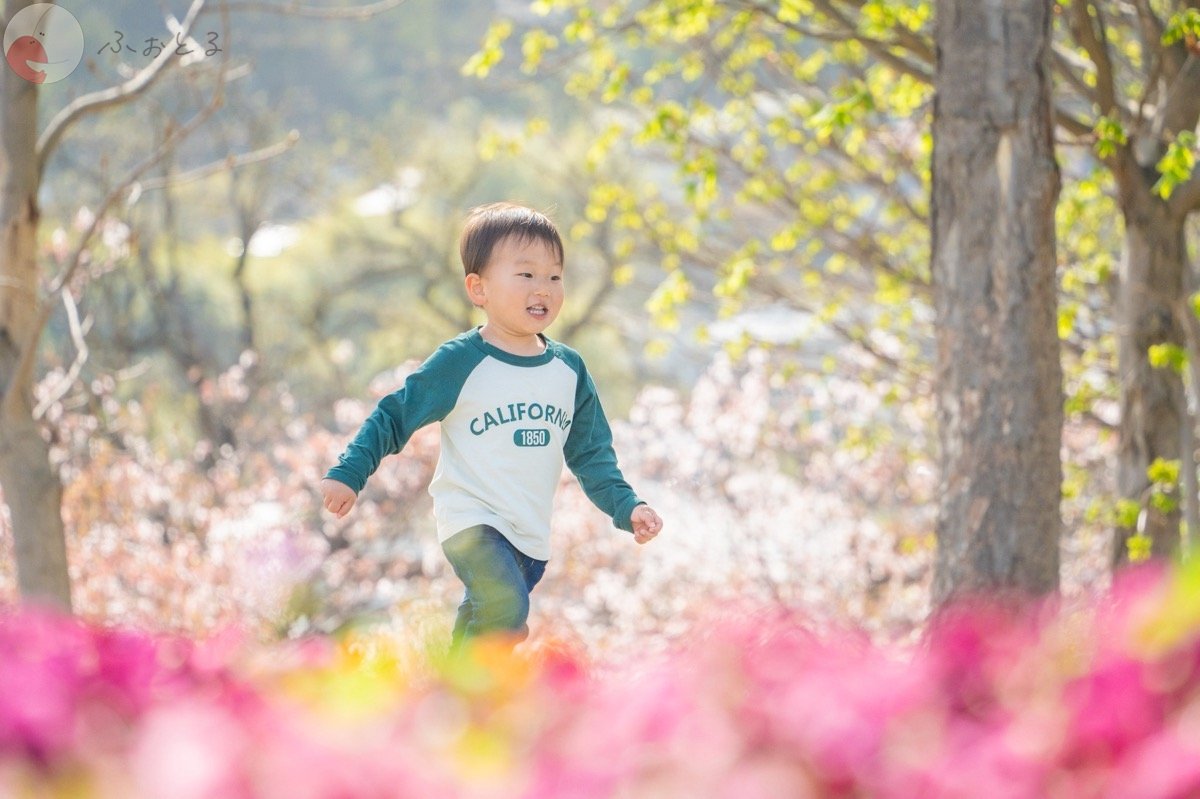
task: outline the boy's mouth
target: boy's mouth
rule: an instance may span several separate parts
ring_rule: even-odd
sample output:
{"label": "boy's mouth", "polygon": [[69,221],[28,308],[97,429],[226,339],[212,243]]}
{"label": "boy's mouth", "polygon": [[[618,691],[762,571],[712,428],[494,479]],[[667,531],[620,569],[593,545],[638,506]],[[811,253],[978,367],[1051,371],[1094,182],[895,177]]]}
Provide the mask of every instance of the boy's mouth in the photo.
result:
{"label": "boy's mouth", "polygon": [[544,317],[548,313],[548,309],[543,305],[534,305],[527,308],[527,312],[535,316]]}

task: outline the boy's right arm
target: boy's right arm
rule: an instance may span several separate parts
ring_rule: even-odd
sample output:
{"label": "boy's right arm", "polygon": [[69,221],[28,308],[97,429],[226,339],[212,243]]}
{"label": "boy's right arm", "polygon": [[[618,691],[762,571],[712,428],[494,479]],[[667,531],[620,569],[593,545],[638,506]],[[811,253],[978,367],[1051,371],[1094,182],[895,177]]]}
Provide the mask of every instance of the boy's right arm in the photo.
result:
{"label": "boy's right arm", "polygon": [[325,507],[340,517],[350,510],[358,494],[385,456],[400,452],[414,433],[426,424],[443,419],[453,408],[465,377],[473,366],[469,352],[452,344],[444,345],[407,378],[400,389],[382,398],[340,457],[338,464],[329,470],[320,484]]}
{"label": "boy's right arm", "polygon": [[415,431],[429,421],[426,410],[418,407],[422,381],[411,374],[401,389],[384,397],[364,422],[353,439],[339,458],[339,462],[326,474],[326,478],[342,483],[357,494],[376,470],[384,457],[400,452]]}

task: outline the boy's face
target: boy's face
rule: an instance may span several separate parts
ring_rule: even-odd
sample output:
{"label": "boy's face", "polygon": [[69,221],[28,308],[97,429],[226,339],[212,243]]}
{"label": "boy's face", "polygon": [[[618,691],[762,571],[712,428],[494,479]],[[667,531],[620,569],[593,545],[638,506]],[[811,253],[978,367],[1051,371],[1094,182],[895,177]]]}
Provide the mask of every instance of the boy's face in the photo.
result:
{"label": "boy's face", "polygon": [[522,338],[534,336],[544,331],[556,318],[564,302],[563,266],[550,245],[538,239],[522,240],[509,236],[496,244],[486,266],[480,274],[466,276],[466,286],[470,300],[485,310],[489,325],[513,337]]}

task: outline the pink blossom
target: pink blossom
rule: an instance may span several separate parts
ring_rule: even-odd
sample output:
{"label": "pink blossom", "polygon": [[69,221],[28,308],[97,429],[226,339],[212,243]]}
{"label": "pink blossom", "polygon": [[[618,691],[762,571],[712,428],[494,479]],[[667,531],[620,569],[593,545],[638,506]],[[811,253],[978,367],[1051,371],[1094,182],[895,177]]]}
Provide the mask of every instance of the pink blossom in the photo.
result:
{"label": "pink blossom", "polygon": [[[660,796],[973,799],[1184,799],[1200,792],[1200,630],[1180,628],[1178,608],[1162,601],[1180,586],[1171,572],[1142,573],[1091,605],[963,603],[932,619],[922,640],[910,646],[882,645],[856,630],[819,625],[794,612],[732,605],[708,616],[673,648],[636,658],[588,660],[572,645],[536,639],[513,655],[482,646],[461,660],[428,663],[412,673],[384,643],[349,658],[345,642],[313,635],[294,642],[258,643],[237,628],[205,640],[93,625],[37,609],[13,609],[0,619],[0,796],[31,786],[49,797],[82,783],[99,799],[402,799],[435,796],[469,799],[589,799]],[[325,695],[359,703],[352,713],[340,713]]]}

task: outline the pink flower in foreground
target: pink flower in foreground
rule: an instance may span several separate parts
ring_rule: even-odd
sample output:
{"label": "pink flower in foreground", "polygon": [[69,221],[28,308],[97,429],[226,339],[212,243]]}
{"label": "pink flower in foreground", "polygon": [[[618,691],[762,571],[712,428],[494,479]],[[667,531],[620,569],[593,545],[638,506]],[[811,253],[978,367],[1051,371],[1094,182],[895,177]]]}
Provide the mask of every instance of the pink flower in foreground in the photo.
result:
{"label": "pink flower in foreground", "polygon": [[75,621],[47,612],[31,610],[19,615],[0,616],[0,756],[26,757],[37,763],[47,762],[69,748],[75,741],[76,711],[94,661],[94,655],[86,629]]}
{"label": "pink flower in foreground", "polygon": [[772,611],[732,613],[668,653],[589,667],[567,647],[535,643],[514,655],[504,646],[480,644],[464,659],[430,660],[410,675],[403,664],[412,662],[390,638],[324,639],[256,646],[236,632],[204,642],[92,626],[44,612],[24,611],[0,617],[0,795],[87,796],[92,799],[546,799],[633,797],[952,799],[1181,799],[1200,795],[1200,635],[1177,581],[1164,584],[1140,577],[1090,609],[976,604],[951,608],[931,622],[924,641],[912,648],[884,647],[853,631],[818,632],[796,616]]}

